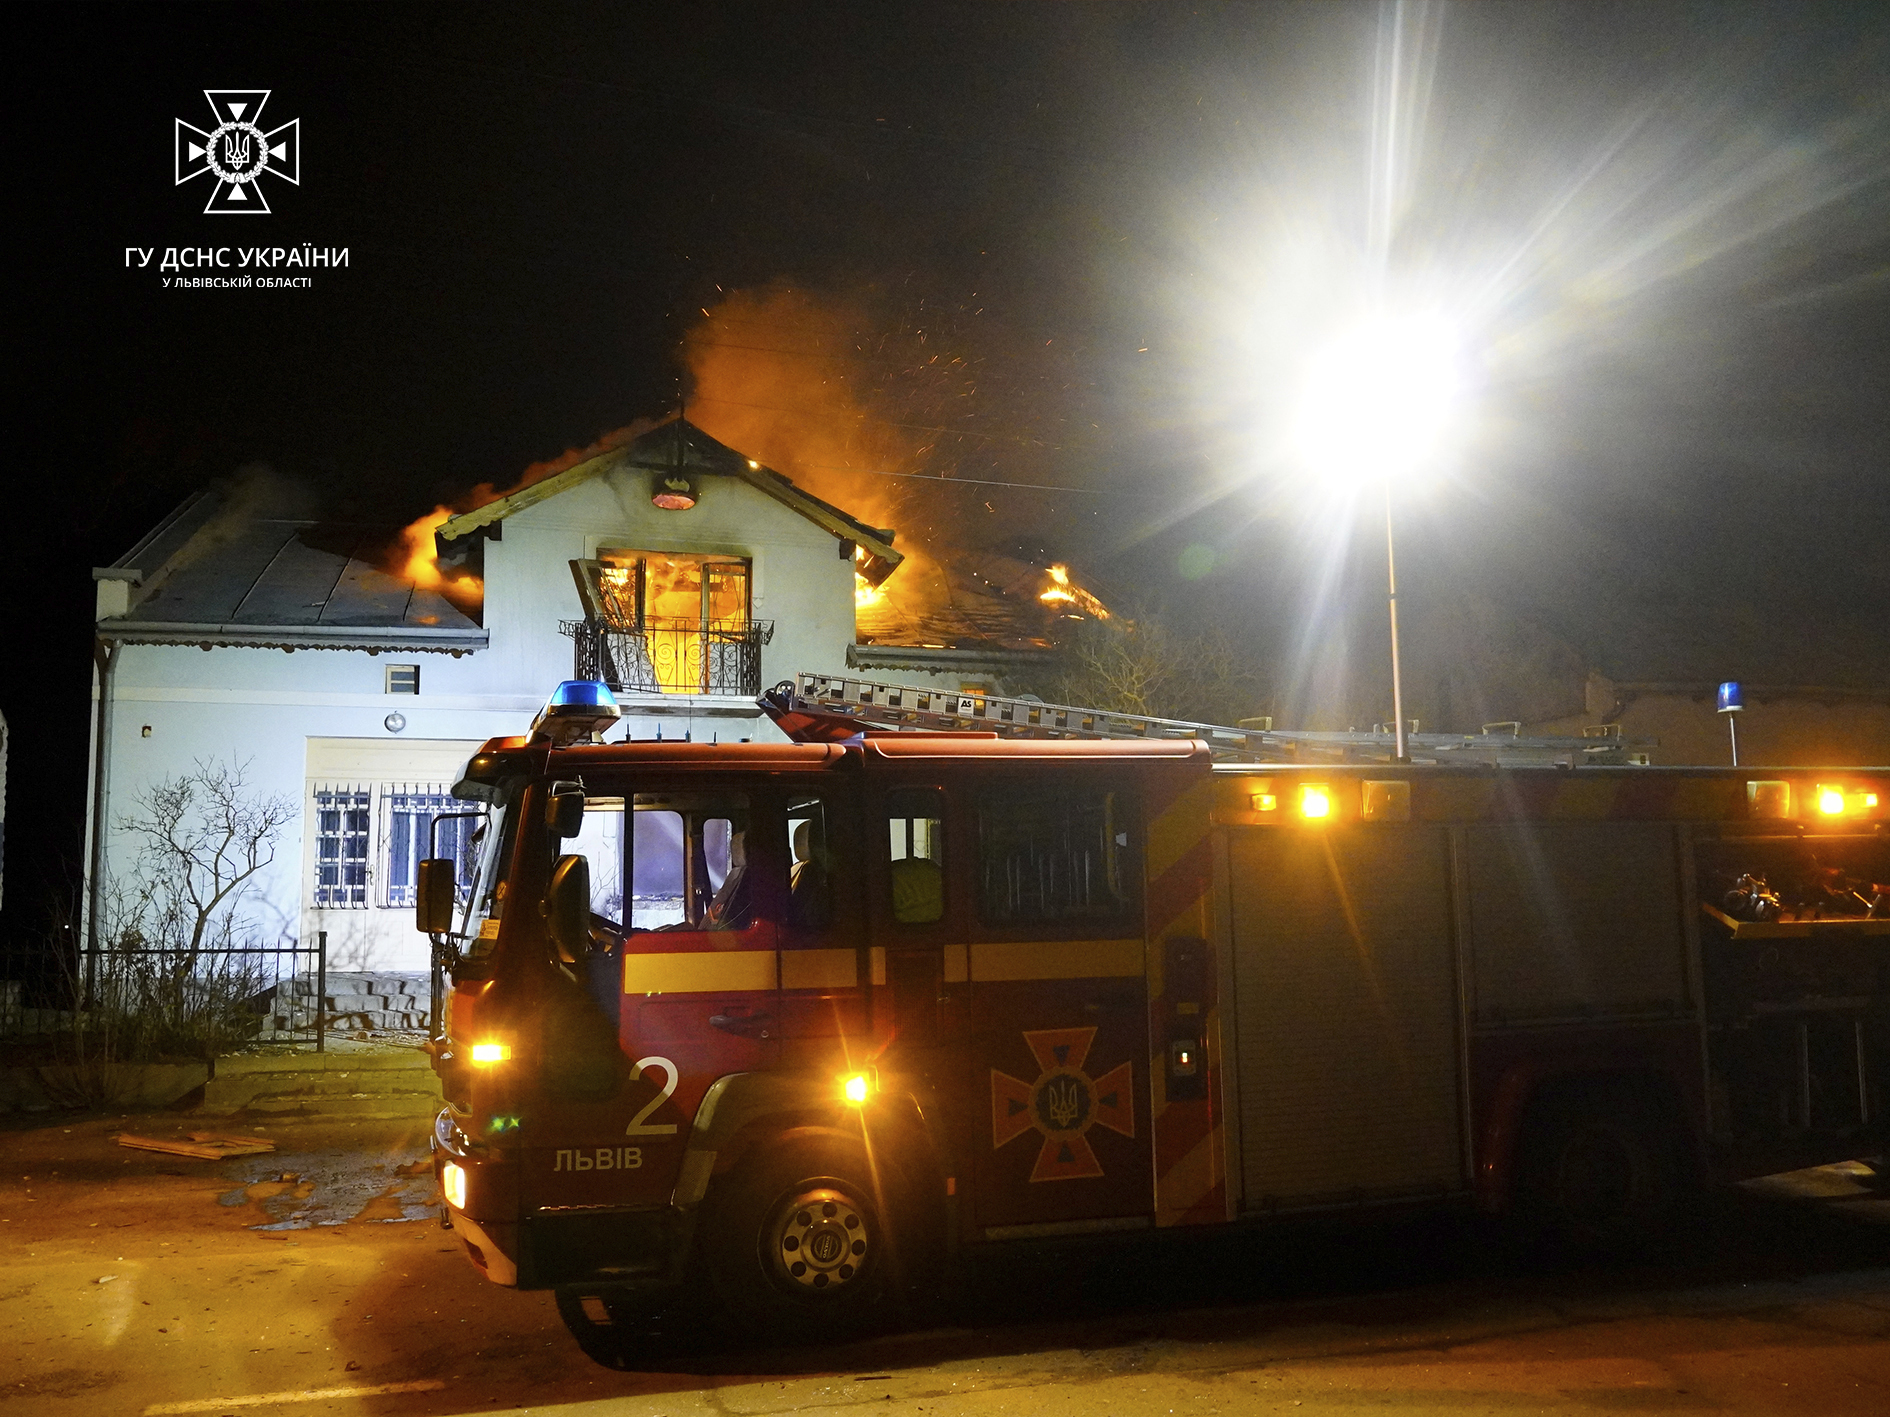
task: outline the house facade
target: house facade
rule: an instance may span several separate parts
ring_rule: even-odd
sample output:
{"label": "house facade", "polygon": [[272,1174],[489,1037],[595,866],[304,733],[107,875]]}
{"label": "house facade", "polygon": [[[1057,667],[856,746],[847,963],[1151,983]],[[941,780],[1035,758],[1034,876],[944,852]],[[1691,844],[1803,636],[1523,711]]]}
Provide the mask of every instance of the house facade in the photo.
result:
{"label": "house facade", "polygon": [[[627,444],[449,520],[435,533],[443,583],[382,570],[398,529],[272,516],[228,493],[193,498],[112,566],[98,568],[92,778],[88,814],[88,933],[109,931],[112,888],[139,873],[138,834],[123,828],[155,785],[208,768],[240,769],[250,797],[294,804],[244,905],[256,942],[307,941],[326,931],[332,968],[419,972],[428,966],[426,940],[411,928],[415,862],[434,850],[451,856],[468,830],[449,794],[459,768],[485,738],[522,732],[555,684],[578,673],[617,686],[626,737],[743,740],[778,736],[754,703],[757,691],[800,672],[846,673],[855,644],[855,576],[884,579],[901,561],[890,530],[868,526],[677,419]],[[899,671],[901,681],[955,689],[977,667],[975,651],[928,665],[922,648]]]}

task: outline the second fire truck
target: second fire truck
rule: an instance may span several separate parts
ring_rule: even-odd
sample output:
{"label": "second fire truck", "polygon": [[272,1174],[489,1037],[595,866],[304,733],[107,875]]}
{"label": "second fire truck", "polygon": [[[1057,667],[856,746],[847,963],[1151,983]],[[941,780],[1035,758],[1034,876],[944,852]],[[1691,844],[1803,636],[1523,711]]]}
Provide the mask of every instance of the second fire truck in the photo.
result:
{"label": "second fire truck", "polygon": [[1055,1237],[1245,1225],[1309,1211],[1451,1201],[1511,1215],[1575,1243],[1618,1243],[1661,1223],[1691,1186],[1881,1151],[1890,1063],[1890,770],[1678,769],[1595,765],[1580,739],[1553,765],[1515,767],[1473,739],[1417,742],[1434,764],[1358,762],[1360,742],[1271,740],[1247,745],[1282,762],[1216,762],[1213,736],[1088,736],[1035,706],[982,701],[955,720],[904,711],[920,692],[807,679],[769,698],[792,743],[600,742],[618,712],[601,684],[564,684],[527,735],[486,743],[453,791],[483,815],[474,883],[456,908],[452,861],[426,863],[418,921],[447,952],[452,992],[433,1050],[446,1101],[433,1140],[447,1217],[470,1262],[492,1283],[554,1291],[567,1324],[592,1356],[618,1362],[638,1319],[684,1286],[706,1286],[742,1317],[782,1335],[855,1329],[971,1249]]}

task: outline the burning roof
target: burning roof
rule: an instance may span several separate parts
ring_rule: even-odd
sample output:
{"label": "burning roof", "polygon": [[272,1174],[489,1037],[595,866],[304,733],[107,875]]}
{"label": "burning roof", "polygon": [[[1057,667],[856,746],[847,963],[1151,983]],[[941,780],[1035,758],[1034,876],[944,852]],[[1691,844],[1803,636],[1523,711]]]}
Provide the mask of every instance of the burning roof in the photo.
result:
{"label": "burning roof", "polygon": [[263,515],[237,488],[196,493],[111,567],[134,585],[127,611],[109,621],[112,638],[139,643],[263,646],[285,648],[399,649],[459,653],[484,647],[487,636],[477,620],[437,592],[389,573],[379,565],[385,547],[399,534],[394,526]]}

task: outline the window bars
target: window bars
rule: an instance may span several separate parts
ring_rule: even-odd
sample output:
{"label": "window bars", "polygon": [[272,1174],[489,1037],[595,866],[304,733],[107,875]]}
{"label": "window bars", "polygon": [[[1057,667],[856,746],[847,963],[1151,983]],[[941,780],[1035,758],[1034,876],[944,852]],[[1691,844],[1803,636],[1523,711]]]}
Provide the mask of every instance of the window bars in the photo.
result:
{"label": "window bars", "polygon": [[372,821],[370,789],[357,786],[318,786],[314,792],[316,839],[314,904],[330,908],[366,908],[369,902],[369,864]]}

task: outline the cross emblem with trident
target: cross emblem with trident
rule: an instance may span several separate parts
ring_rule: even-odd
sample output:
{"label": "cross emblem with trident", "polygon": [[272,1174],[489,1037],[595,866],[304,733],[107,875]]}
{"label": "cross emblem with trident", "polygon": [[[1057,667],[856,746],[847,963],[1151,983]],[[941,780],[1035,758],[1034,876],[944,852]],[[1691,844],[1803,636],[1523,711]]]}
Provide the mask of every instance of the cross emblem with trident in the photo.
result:
{"label": "cross emblem with trident", "polygon": [[210,172],[217,179],[204,211],[208,214],[268,214],[269,210],[260,179],[266,172],[299,186],[299,118],[267,132],[260,127],[260,116],[271,90],[205,90],[218,125],[211,131],[202,130],[180,119],[174,120],[174,181],[177,186]]}
{"label": "cross emblem with trident", "polygon": [[1085,1134],[1097,1123],[1130,1138],[1135,1135],[1132,1064],[1123,1062],[1096,1080],[1082,1070],[1098,1029],[1084,1028],[1025,1031],[1023,1038],[1043,1072],[1033,1084],[991,1069],[993,1144],[996,1149],[1033,1128],[1044,1138],[1029,1178],[1031,1182],[1101,1177],[1104,1170]]}

